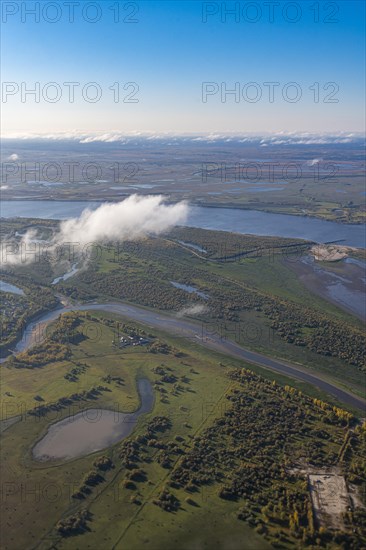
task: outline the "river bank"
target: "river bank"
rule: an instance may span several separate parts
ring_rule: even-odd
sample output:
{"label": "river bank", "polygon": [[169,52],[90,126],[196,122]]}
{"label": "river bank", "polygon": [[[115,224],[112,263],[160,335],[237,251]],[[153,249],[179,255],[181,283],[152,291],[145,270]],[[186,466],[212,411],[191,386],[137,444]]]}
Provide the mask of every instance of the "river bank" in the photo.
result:
{"label": "river bank", "polygon": [[[263,354],[245,349],[235,342],[222,339],[220,335],[212,334],[208,336],[202,334],[202,327],[192,321],[167,314],[163,314],[130,304],[114,302],[107,303],[80,305],[76,304],[72,306],[60,308],[48,313],[37,322],[43,327],[42,333],[45,335],[48,324],[55,319],[62,313],[69,311],[104,311],[116,314],[154,329],[158,329],[178,337],[186,339],[220,353],[225,354],[279,373],[308,383],[319,388],[344,403],[358,410],[365,410],[366,400],[349,392],[330,381],[326,380],[320,375],[299,365],[292,365],[286,361],[274,359]],[[37,323],[33,323],[27,326],[21,339],[16,346],[16,352],[25,351],[32,343],[32,333],[39,334]]]}
{"label": "river bank", "polygon": [[[288,214],[275,214],[267,212],[234,208],[212,207],[203,207],[194,205],[190,207],[188,218],[182,225],[199,228],[233,232],[244,234],[293,238],[298,238],[319,243],[338,242],[343,245],[359,248],[366,248],[366,237],[363,225],[352,224],[348,225],[330,221],[321,220],[316,218],[296,216]],[[79,216],[87,208],[94,210],[104,203],[100,201],[64,201],[21,200],[17,201],[1,201],[1,216],[5,218],[18,217],[63,220]]]}
{"label": "river bank", "polygon": [[344,258],[336,263],[319,262],[310,255],[306,255],[295,262],[284,260],[285,264],[293,271],[308,290],[332,303],[345,311],[354,315],[362,321],[366,321],[366,300],[365,291],[366,263],[360,260],[356,260],[352,258]]}

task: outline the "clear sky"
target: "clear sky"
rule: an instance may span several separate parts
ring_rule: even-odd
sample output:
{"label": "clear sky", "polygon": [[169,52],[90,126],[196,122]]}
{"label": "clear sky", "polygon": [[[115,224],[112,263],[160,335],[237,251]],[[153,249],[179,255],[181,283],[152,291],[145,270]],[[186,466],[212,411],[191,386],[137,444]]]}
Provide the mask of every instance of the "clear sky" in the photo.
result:
{"label": "clear sky", "polygon": [[[114,0],[86,1],[20,2],[2,0],[2,135],[37,133],[80,132],[92,134],[96,132],[215,133],[313,132],[364,131],[365,55],[365,2],[350,0],[333,2],[308,0],[293,2],[272,1],[242,2],[161,1],[119,2]],[[39,86],[38,98],[26,92]],[[72,87],[64,82],[74,82],[74,102],[70,101]],[[39,14],[33,15],[26,10],[39,9]],[[234,14],[225,13],[225,8],[235,10]],[[236,94],[224,94],[234,89]],[[102,96],[94,102],[95,94]]]}

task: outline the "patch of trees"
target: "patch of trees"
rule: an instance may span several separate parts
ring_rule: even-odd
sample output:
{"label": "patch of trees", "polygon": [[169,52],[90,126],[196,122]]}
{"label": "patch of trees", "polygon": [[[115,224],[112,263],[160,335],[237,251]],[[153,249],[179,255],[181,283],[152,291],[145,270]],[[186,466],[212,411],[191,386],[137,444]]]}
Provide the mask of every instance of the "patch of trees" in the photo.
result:
{"label": "patch of trees", "polygon": [[62,344],[76,344],[82,341],[86,338],[84,334],[76,329],[82,324],[82,322],[78,313],[71,312],[65,313],[59,317],[48,338],[52,341]]}
{"label": "patch of trees", "polygon": [[140,468],[132,468],[127,474],[127,479],[137,482],[143,482],[147,480],[146,472]]}
{"label": "patch of trees", "polygon": [[137,464],[140,460],[140,456],[139,453],[141,445],[139,441],[133,440],[126,440],[121,444],[120,449],[119,457],[121,460],[121,464],[126,468],[130,470],[136,468]]}
{"label": "patch of trees", "polygon": [[[271,527],[272,534],[284,531],[289,538],[306,540],[308,544],[316,544],[316,537],[310,497],[306,482],[289,473],[291,465],[305,456],[308,463],[322,467],[336,465],[338,457],[334,450],[339,449],[344,427],[355,422],[351,414],[306,396],[299,391],[288,386],[282,387],[255,374],[251,370],[239,369],[227,374],[236,384],[226,397],[230,405],[223,415],[193,440],[193,446],[185,454],[171,473],[171,486],[183,488],[189,492],[197,490],[204,485],[218,486],[217,494],[221,499],[246,503],[237,516],[247,522],[263,534],[267,533],[267,526]],[[364,480],[365,474],[361,474],[361,463],[353,467]],[[361,442],[362,426],[357,431],[357,446]],[[163,452],[169,456],[168,447]]]}
{"label": "patch of trees", "polygon": [[170,429],[171,429],[172,425],[171,421],[168,417],[162,416],[156,416],[148,423],[147,428],[147,433],[148,435],[153,434],[157,432],[164,432]]}
{"label": "patch of trees", "polygon": [[8,270],[6,271],[1,271],[1,279],[22,288],[26,292],[24,296],[16,295],[9,293],[1,293],[4,297],[2,303],[3,313],[0,326],[1,330],[1,336],[0,351],[5,353],[10,351],[12,347],[20,337],[29,322],[43,313],[56,308],[59,304],[58,298],[54,296],[52,290],[45,286],[37,285],[30,277],[16,274],[12,271]]}
{"label": "patch of trees", "polygon": [[27,368],[29,369],[38,368],[50,363],[62,361],[69,359],[71,356],[71,352],[68,346],[50,341],[51,340],[47,340],[41,344],[36,345],[25,351],[13,356],[9,360],[9,364],[17,368]]}
{"label": "patch of trees", "polygon": [[[164,416],[156,416],[147,424],[145,433],[132,440],[123,441],[120,447],[119,458],[121,459],[121,463],[128,471],[136,473],[137,464],[142,461],[142,453],[145,447],[149,448],[166,449],[169,453],[176,452],[175,447],[179,448],[175,443],[171,444],[174,446],[167,445],[158,439],[157,434],[166,432],[166,431],[171,429],[172,425],[170,419]],[[131,480],[131,476],[128,476]]]}
{"label": "patch of trees", "polygon": [[366,341],[365,336],[360,330],[345,323],[333,320],[309,308],[295,304],[273,299],[271,304],[266,305],[263,309],[272,322],[271,326],[282,339],[289,343],[299,346],[305,346],[312,351],[322,355],[336,357],[361,369],[365,370],[365,347]]}
{"label": "patch of trees", "polygon": [[135,490],[136,488],[136,484],[131,481],[132,480],[126,479],[125,479],[123,483],[123,487],[130,490]]}
{"label": "patch of trees", "polygon": [[1,330],[0,334],[1,338],[1,350],[6,350],[20,330],[24,323],[24,319],[30,306],[30,302],[26,297],[6,292],[1,292],[1,304],[2,312],[0,323]]}
{"label": "patch of trees", "polygon": [[89,390],[84,390],[80,392],[71,394],[71,395],[66,397],[62,397],[55,402],[46,404],[38,405],[32,410],[28,412],[29,415],[34,416],[41,417],[52,411],[58,411],[63,409],[71,405],[76,402],[82,401],[93,400],[97,399],[101,395],[103,391],[110,391],[107,387],[99,385],[100,386],[93,387]]}
{"label": "patch of trees", "polygon": [[97,458],[93,463],[94,465],[98,470],[107,471],[114,467],[112,460],[108,457],[104,455],[101,455],[103,456]]}
{"label": "patch of trees", "polygon": [[164,354],[170,354],[174,352],[174,348],[166,343],[159,340],[155,340],[153,343],[148,346],[148,350],[150,353],[159,354],[157,353]]}
{"label": "patch of trees", "polygon": [[69,372],[67,372],[64,376],[65,379],[71,382],[75,382],[79,380],[80,375],[85,373],[88,368],[89,368],[87,364],[75,363],[76,366],[72,368]]}
{"label": "patch of trees", "polygon": [[171,512],[176,512],[180,507],[180,503],[177,497],[166,489],[160,493],[158,498],[153,500],[153,503],[161,508],[166,511]]}
{"label": "patch of trees", "polygon": [[[87,285],[101,294],[127,300],[158,309],[179,311],[189,303],[209,305],[209,312],[196,316],[208,322],[222,320],[236,323],[240,322],[240,313],[247,311],[261,311],[268,319],[279,337],[289,344],[307,348],[317,354],[337,358],[360,369],[364,367],[364,351],[366,339],[362,331],[345,322],[338,321],[316,310],[291,301],[278,298],[211,272],[209,266],[193,258],[190,265],[187,261],[187,251],[178,247],[174,243],[152,238],[137,242],[125,242],[120,245],[122,254],[120,260],[115,259],[116,264],[123,264],[123,270],[119,267],[107,273],[99,273],[97,264],[92,266],[83,274],[83,279]],[[247,251],[256,244],[265,248],[269,246],[270,250],[283,251],[299,246],[301,250],[309,245],[302,241],[272,238],[254,237],[223,233],[197,230],[202,240],[189,241],[203,245],[202,236],[212,241],[212,248],[206,243],[213,256],[221,254],[220,248],[225,247],[230,254],[240,245]],[[193,293],[188,295],[185,291],[174,288],[169,282],[173,280],[197,287],[205,291],[210,296],[207,301]]]}
{"label": "patch of trees", "polygon": [[[182,283],[189,284],[192,280],[192,274],[188,269],[186,278],[183,273],[177,273],[171,276],[166,270],[155,266],[149,265],[149,262],[145,260],[137,278],[134,270],[129,271],[125,264],[123,270],[118,268],[107,273],[98,273],[95,266],[89,268],[83,275],[83,283],[100,295],[111,296],[120,300],[128,300],[146,306],[163,310],[179,310],[186,306],[187,301],[205,305],[206,301],[195,293],[190,294],[171,285],[170,280],[177,280]],[[174,269],[174,264],[170,258],[171,269]]]}
{"label": "patch of trees", "polygon": [[59,521],[56,526],[57,531],[64,537],[66,537],[83,533],[89,529],[87,523],[91,518],[90,512],[83,510],[72,515]]}
{"label": "patch of trees", "polygon": [[83,280],[81,279],[80,283],[77,287],[74,283],[75,277],[77,277],[77,273],[73,278],[73,282],[68,283],[67,281],[58,283],[57,286],[57,290],[64,295],[76,301],[85,302],[89,301],[94,300],[99,296],[94,290],[89,289],[87,285],[83,286]]}
{"label": "patch of trees", "polygon": [[72,495],[74,499],[83,499],[92,492],[92,488],[96,486],[106,480],[100,472],[106,472],[115,467],[112,461],[108,456],[103,455],[95,460],[93,464],[95,469],[91,470],[85,475],[81,485],[79,487]]}
{"label": "patch of trees", "polygon": [[114,382],[119,386],[124,386],[124,380],[122,377],[116,376],[108,375],[104,377],[102,377],[102,381],[107,382],[108,384],[112,384],[110,383]]}
{"label": "patch of trees", "polygon": [[100,483],[104,480],[103,476],[99,473],[99,471],[95,469],[88,472],[84,477],[83,483],[88,486],[94,487]]}
{"label": "patch of trees", "polygon": [[[33,346],[27,350],[11,357],[8,363],[17,368],[36,368],[41,367],[49,363],[67,360],[71,357],[71,353],[70,344],[77,344],[86,338],[78,329],[82,322],[77,313],[72,312],[60,315],[58,319],[48,332],[47,337],[42,343]],[[78,374],[82,374],[84,366],[78,364],[73,370],[64,377],[72,381],[77,380]]]}

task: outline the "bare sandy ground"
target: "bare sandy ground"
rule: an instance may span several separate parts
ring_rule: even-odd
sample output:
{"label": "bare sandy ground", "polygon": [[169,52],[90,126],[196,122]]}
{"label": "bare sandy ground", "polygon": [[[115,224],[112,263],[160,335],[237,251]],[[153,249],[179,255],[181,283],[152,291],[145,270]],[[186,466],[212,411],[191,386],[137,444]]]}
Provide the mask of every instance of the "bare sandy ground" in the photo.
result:
{"label": "bare sandy ground", "polygon": [[308,476],[309,486],[313,508],[318,524],[321,526],[338,530],[344,529],[343,515],[351,504],[346,483],[344,477],[340,475],[324,474],[311,474]]}
{"label": "bare sandy ground", "polygon": [[308,464],[305,458],[294,465],[288,472],[292,475],[307,479],[315,518],[319,526],[337,530],[345,529],[344,520],[344,514],[350,509],[361,508],[365,508],[359,489],[356,485],[347,484],[341,468],[338,464],[331,467],[319,468]]}
{"label": "bare sandy ground", "polygon": [[318,261],[323,261],[332,262],[341,260],[347,257],[352,250],[357,250],[351,247],[335,245],[314,245],[310,251],[314,257]]}

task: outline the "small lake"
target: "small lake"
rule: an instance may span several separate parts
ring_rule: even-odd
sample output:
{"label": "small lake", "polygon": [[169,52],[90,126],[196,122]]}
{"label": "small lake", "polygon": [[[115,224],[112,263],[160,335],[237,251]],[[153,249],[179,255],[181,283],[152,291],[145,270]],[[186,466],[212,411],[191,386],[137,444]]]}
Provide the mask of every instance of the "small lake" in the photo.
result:
{"label": "small lake", "polygon": [[[248,234],[267,236],[275,236],[293,238],[300,238],[321,243],[338,241],[345,245],[366,248],[365,225],[358,225],[342,224],[304,216],[297,216],[231,208],[215,208],[192,206],[187,221],[182,225],[207,229],[220,230]],[[1,216],[6,218],[13,217],[25,217],[49,219],[66,219],[79,216],[85,208],[95,209],[104,203],[95,201],[47,201],[22,200],[18,201],[1,201]]]}
{"label": "small lake", "polygon": [[70,270],[62,275],[54,279],[51,284],[54,285],[62,281],[66,281],[67,280],[77,273],[79,270],[77,266],[77,264],[73,264]]}
{"label": "small lake", "polygon": [[5,292],[11,293],[19,295],[24,295],[24,291],[18,287],[2,280],[0,280],[0,291]]}
{"label": "small lake", "polygon": [[206,300],[210,297],[209,296],[201,291],[200,291],[195,287],[188,285],[179,283],[172,281],[170,281],[171,283],[174,287],[189,293],[193,293]]}
{"label": "small lake", "polygon": [[109,447],[129,436],[135,427],[139,417],[143,414],[151,412],[154,402],[154,396],[151,384],[148,379],[139,379],[138,384],[138,390],[142,404],[139,409],[133,413],[124,413],[103,409],[87,409],[75,415],[66,418],[50,426],[46,434],[34,447],[32,452],[34,459],[43,462],[51,460],[68,460],[84,456]]}

